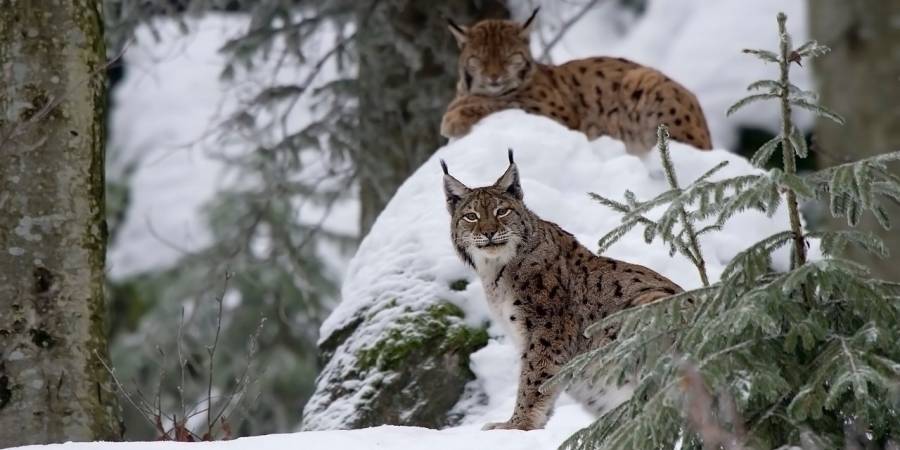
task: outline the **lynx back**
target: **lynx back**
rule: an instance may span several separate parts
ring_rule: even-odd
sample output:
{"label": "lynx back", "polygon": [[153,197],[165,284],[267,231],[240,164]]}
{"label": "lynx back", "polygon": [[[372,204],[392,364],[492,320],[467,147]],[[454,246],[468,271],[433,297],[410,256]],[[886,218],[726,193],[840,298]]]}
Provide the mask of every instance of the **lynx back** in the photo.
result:
{"label": "lynx back", "polygon": [[468,134],[474,124],[487,115],[500,110],[516,108],[551,118],[572,129],[582,131],[591,139],[606,135],[622,140],[631,154],[641,154],[652,148],[656,141],[655,130],[660,123],[668,125],[672,138],[704,150],[712,148],[707,122],[697,98],[685,87],[658,71],[622,58],[598,57],[574,60],[558,66],[541,64],[534,60],[529,47],[529,35],[537,10],[525,23],[503,20],[486,20],[469,27],[459,26],[451,21],[449,27],[460,48],[456,97],[449,105],[441,123],[441,134],[450,139]]}

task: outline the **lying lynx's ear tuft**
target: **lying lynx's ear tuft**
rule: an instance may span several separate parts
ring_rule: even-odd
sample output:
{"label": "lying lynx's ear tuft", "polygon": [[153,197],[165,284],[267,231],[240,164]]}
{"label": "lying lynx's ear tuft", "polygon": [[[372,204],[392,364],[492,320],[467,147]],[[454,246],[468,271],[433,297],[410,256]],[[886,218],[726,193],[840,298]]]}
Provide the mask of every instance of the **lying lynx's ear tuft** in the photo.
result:
{"label": "lying lynx's ear tuft", "polygon": [[470,189],[449,174],[446,163],[442,160],[440,160],[441,166],[444,173],[443,180],[444,190],[448,209],[451,214],[452,215],[461,198],[469,193]]}
{"label": "lying lynx's ear tuft", "polygon": [[461,48],[466,44],[467,40],[467,28],[459,25],[455,23],[451,18],[445,18],[448,24],[448,28],[455,38],[459,48]]}
{"label": "lying lynx's ear tuft", "polygon": [[510,165],[504,174],[495,182],[494,186],[510,194],[519,200],[523,200],[524,194],[520,182],[518,170],[516,165],[514,162],[512,149],[509,149],[508,154]]}
{"label": "lying lynx's ear tuft", "polygon": [[523,39],[528,40],[530,35],[532,25],[534,24],[534,21],[541,7],[536,7],[530,17],[521,25],[520,35]]}
{"label": "lying lynx's ear tuft", "polygon": [[513,149],[509,148],[508,149],[508,159],[510,164],[514,164]]}

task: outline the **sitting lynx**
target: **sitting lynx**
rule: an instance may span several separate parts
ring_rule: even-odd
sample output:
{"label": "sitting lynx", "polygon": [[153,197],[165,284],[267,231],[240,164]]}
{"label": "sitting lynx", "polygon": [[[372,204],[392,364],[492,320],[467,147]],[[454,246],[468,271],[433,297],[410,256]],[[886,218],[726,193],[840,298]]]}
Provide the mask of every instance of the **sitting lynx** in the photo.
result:
{"label": "sitting lynx", "polygon": [[[510,149],[508,170],[491,186],[470,189],[450,175],[443,161],[445,195],[451,218],[451,237],[456,250],[463,261],[474,268],[480,277],[493,318],[505,326],[522,357],[516,405],[510,421],[485,425],[485,429],[536,429],[545,425],[559,390],[554,388],[541,392],[539,387],[575,356],[615,338],[616,329],[609,329],[602,335],[587,338],[583,333],[587,326],[617,311],[665,297],[683,291],[680,287],[654,271],[641,266],[594,255],[567,232],[555,224],[541,219],[525,206],[517,169]],[[571,385],[568,392],[588,408],[599,410],[605,405],[598,404],[597,390],[586,380]]]}
{"label": "sitting lynx", "polygon": [[690,144],[700,149],[712,149],[711,140],[705,117],[696,97],[683,86],[658,71],[621,58],[598,57],[576,60],[557,66],[540,64],[534,61],[529,48],[529,29],[536,11],[524,24],[502,20],[486,20],[467,28],[449,21],[449,27],[461,50],[456,98],[449,105],[441,123],[441,134],[447,138],[459,137],[468,133],[473,125],[488,114],[505,109],[516,108],[550,117],[571,129],[583,131],[590,139],[606,135],[622,140],[631,154],[643,154],[656,144],[656,129],[660,122],[668,126],[673,139]]}

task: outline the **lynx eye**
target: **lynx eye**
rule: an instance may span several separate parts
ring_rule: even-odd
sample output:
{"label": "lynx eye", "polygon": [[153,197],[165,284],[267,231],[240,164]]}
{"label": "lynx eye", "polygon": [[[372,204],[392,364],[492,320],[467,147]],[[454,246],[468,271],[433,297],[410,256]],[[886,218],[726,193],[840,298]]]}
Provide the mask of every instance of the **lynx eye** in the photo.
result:
{"label": "lynx eye", "polygon": [[478,217],[476,213],[468,213],[463,216],[463,219],[467,221],[467,222],[471,222],[473,223],[477,221]]}
{"label": "lynx eye", "polygon": [[502,207],[497,209],[496,214],[497,217],[500,218],[507,216],[511,211],[511,209]]}
{"label": "lynx eye", "polygon": [[521,53],[516,53],[509,57],[508,61],[511,65],[515,65],[518,66],[522,65],[525,63],[525,59],[523,54]]}

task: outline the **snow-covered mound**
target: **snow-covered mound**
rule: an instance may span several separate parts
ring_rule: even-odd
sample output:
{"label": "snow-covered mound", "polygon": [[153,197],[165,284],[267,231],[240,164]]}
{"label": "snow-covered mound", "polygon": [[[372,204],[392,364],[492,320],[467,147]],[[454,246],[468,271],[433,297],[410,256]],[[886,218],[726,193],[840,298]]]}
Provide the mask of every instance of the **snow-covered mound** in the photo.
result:
{"label": "snow-covered mound", "polygon": [[[354,375],[353,362],[364,349],[370,348],[410,313],[448,299],[465,311],[465,321],[476,327],[489,321],[482,287],[475,273],[460,262],[449,241],[449,217],[445,207],[439,158],[447,161],[451,174],[471,187],[492,184],[507,168],[506,148],[514,149],[527,204],[535,213],[564,227],[591,249],[601,236],[620,223],[620,216],[590,200],[588,191],[619,199],[628,188],[643,200],[668,189],[656,150],[643,159],[626,154],[621,142],[605,137],[590,143],[583,134],[569,130],[548,119],[518,111],[506,111],[492,115],[478,124],[470,135],[444,146],[403,184],[374,225],[349,266],[342,292],[342,302],[320,329],[323,341],[344,333],[349,324],[366,319],[336,350],[320,376],[319,390],[310,401],[304,415],[305,426],[316,429],[345,428],[345,415],[366,408],[364,392],[373,390],[367,383],[382,381],[382,376]],[[471,368],[477,377],[456,410],[464,415],[463,423],[472,424],[505,420],[512,411],[517,381],[517,355],[494,324],[488,328],[491,341],[472,356]],[[786,228],[788,220],[783,209],[770,218],[753,210],[734,217],[721,232],[704,235],[701,242],[710,276],[715,281],[731,258],[751,243]],[[606,252],[607,256],[643,264],[669,277],[687,289],[701,285],[694,267],[680,255],[670,257],[667,249],[660,241],[647,246],[640,230],[634,230]],[[688,183],[723,160],[731,163],[716,176],[722,178],[759,171],[741,157],[724,150],[705,152],[672,142],[673,159],[680,181]],[[591,420],[578,407],[565,398],[548,425],[549,430]],[[326,395],[322,385],[339,384],[344,396]],[[775,267],[783,270],[789,261],[786,249],[776,256]]]}

